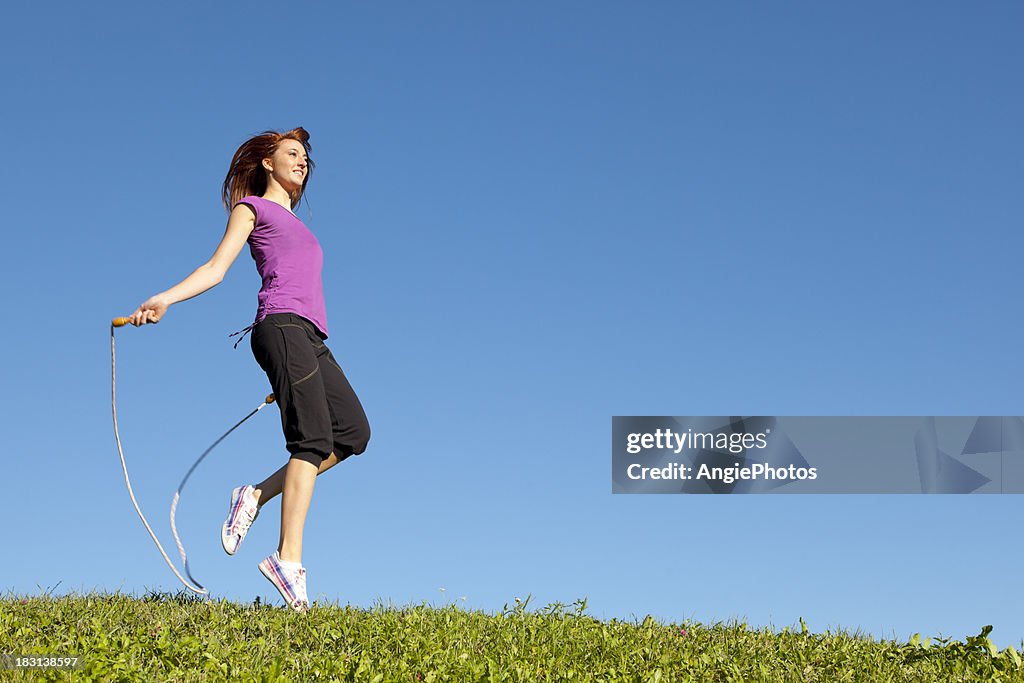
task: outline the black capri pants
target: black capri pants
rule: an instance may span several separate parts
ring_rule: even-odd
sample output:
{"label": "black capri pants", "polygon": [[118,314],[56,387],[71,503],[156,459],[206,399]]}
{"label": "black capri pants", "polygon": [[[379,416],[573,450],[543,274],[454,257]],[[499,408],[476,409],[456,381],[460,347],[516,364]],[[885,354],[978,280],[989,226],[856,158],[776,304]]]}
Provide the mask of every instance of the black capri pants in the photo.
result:
{"label": "black capri pants", "polygon": [[288,452],[317,466],[333,452],[340,461],[364,452],[370,437],[370,428],[363,408],[341,368],[315,326],[308,319],[293,313],[276,313],[268,315],[253,327],[250,342],[254,358],[267,375],[280,411]]}

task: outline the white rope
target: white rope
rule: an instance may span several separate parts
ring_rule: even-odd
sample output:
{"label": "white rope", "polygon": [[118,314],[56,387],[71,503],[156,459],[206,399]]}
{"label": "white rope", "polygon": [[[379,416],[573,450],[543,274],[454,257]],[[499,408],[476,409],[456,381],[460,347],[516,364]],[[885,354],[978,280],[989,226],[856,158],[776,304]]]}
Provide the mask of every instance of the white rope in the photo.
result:
{"label": "white rope", "polygon": [[138,505],[132,489],[119,436],[116,409],[116,373],[114,331],[114,325],[111,324],[112,387],[112,407],[114,430],[115,436],[129,494],[141,520],[167,563],[179,580],[190,590],[201,595],[209,594],[207,589],[197,583],[193,585],[180,574],[169,558],[155,535]]}
{"label": "white rope", "polygon": [[172,501],[170,509],[170,521],[173,534],[187,574],[192,583],[182,577],[162,547],[143,514],[137,502],[132,489],[119,436],[116,409],[116,365],[115,356],[114,325],[111,324],[112,392],[112,407],[114,432],[129,494],[134,505],[147,530],[167,563],[179,580],[190,590],[201,595],[207,595],[209,591],[192,576],[184,547],[177,532],[175,521],[176,509],[186,482],[201,461],[222,441],[239,426],[275,399],[270,394],[260,405],[232,427],[206,450],[190,468],[180,483]]}
{"label": "white rope", "polygon": [[264,407],[269,404],[272,399],[269,395],[260,405],[232,427],[212,444],[197,460],[191,467],[185,475],[176,491],[170,507],[170,522],[173,534],[187,574],[194,583],[201,586],[191,574],[190,569],[185,551],[176,529],[175,519],[176,509],[186,482],[196,468],[205,457],[234,430]]}

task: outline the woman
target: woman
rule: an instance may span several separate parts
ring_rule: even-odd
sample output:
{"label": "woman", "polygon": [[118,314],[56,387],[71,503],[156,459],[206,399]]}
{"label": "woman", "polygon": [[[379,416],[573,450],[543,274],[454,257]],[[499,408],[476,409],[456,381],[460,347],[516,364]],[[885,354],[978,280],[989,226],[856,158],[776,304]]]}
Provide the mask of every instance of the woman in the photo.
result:
{"label": "woman", "polygon": [[222,201],[230,213],[224,237],[211,258],[180,283],[144,302],[128,319],[134,326],[161,321],[170,305],[197,296],[220,282],[246,242],[262,278],[255,323],[236,334],[251,331],[250,344],[256,361],[266,373],[279,407],[289,456],[288,463],[258,485],[242,485],[232,490],[228,517],[222,527],[222,546],[233,556],[263,504],[283,493],[280,538],[277,551],[258,564],[262,573],[274,584],[290,607],[302,613],[308,608],[305,568],[301,564],[303,530],[316,476],[350,456],[364,453],[371,433],[361,404],[325,342],[328,336],[321,278],[323,256],[318,241],[291,209],[299,204],[313,168],[308,133],[301,127],[282,133],[267,131],[248,140],[237,149],[222,188]]}

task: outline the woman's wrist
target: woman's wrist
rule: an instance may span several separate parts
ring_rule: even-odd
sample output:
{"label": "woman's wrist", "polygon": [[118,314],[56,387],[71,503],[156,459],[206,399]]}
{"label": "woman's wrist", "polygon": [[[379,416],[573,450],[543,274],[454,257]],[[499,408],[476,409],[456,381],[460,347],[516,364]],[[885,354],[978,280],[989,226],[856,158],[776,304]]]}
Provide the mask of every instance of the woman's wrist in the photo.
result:
{"label": "woman's wrist", "polygon": [[178,302],[170,294],[170,289],[153,296],[154,303],[157,303],[161,305],[169,306]]}

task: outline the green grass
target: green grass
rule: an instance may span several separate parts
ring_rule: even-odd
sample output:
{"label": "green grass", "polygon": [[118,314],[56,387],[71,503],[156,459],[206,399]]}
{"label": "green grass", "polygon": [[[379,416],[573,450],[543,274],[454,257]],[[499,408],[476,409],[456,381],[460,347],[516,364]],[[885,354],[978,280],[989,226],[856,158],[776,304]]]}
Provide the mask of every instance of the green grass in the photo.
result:
{"label": "green grass", "polygon": [[989,627],[964,642],[942,639],[897,643],[841,633],[811,634],[801,618],[801,631],[752,630],[744,624],[660,623],[653,619],[602,622],[586,615],[586,601],[531,610],[521,601],[495,614],[464,610],[453,605],[361,608],[318,603],[304,616],[274,606],[195,600],[184,594],[150,594],[141,598],[119,593],[80,595],[0,598],[0,653],[80,657],[80,669],[30,672],[0,670],[1,680],[197,681],[202,680],[261,681],[803,681],[1024,681],[1021,652],[1011,647],[999,652],[988,639]]}

